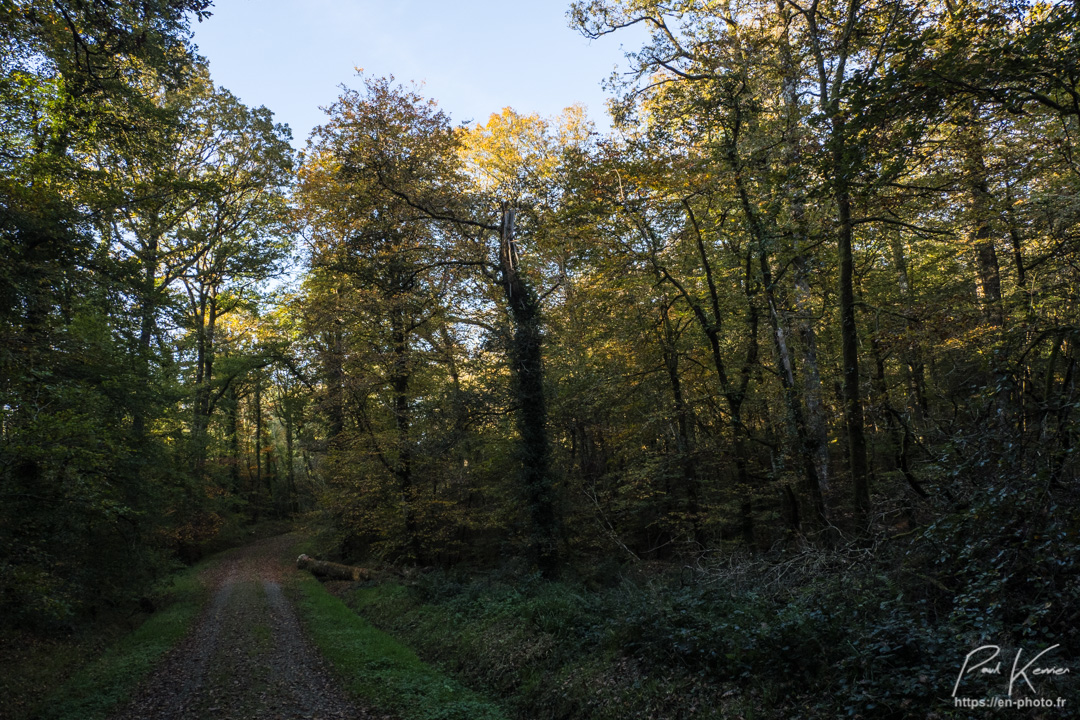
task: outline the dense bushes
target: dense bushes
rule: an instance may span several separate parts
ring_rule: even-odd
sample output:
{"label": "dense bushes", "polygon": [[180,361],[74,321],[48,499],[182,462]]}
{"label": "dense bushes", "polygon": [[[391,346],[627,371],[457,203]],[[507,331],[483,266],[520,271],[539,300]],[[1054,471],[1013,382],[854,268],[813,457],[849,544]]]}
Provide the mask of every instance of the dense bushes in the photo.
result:
{"label": "dense bushes", "polygon": [[[940,521],[903,536],[829,550],[793,551],[721,565],[703,561],[695,567],[627,565],[605,588],[587,571],[576,579],[551,584],[532,574],[505,570],[474,577],[452,572],[432,572],[411,586],[385,585],[359,588],[350,601],[363,615],[415,645],[423,657],[438,661],[474,686],[505,698],[517,717],[591,718],[720,716],[729,711],[755,717],[919,717],[954,713],[950,695],[966,654],[983,644],[999,644],[1008,658],[1020,647],[1031,654],[1074,637],[1078,579],[1073,559],[1077,549],[1076,519],[1063,511],[1075,493],[1064,489],[1036,495],[1003,482],[967,495],[965,509],[944,514]],[[972,693],[1005,694],[971,680]]]}

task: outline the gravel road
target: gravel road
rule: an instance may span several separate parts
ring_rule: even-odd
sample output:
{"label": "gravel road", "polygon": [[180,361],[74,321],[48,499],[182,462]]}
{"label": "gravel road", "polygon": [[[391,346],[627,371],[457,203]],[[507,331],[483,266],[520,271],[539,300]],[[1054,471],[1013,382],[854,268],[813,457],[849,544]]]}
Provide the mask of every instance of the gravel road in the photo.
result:
{"label": "gravel road", "polygon": [[280,588],[284,572],[298,572],[283,560],[296,539],[285,536],[257,542],[229,553],[203,576],[212,592],[212,599],[186,640],[166,657],[161,666],[140,687],[132,701],[112,720],[258,720],[299,719],[324,720],[353,719],[373,720],[385,717],[354,705],[336,684],[323,660],[305,637],[293,607]]}

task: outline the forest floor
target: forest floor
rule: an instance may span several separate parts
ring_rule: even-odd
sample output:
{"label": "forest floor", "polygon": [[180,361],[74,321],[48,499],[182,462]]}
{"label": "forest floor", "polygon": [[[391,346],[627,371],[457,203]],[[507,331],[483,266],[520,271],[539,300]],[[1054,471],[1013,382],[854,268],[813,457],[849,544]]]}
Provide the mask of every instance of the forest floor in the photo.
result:
{"label": "forest floor", "polygon": [[227,553],[204,572],[203,580],[210,590],[210,601],[190,634],[141,685],[130,702],[112,717],[116,720],[177,720],[213,717],[221,720],[258,718],[271,720],[313,718],[380,718],[387,717],[355,705],[331,675],[328,668],[305,634],[292,603],[282,589],[290,573],[298,573],[287,559],[297,537],[286,535],[259,541]]}

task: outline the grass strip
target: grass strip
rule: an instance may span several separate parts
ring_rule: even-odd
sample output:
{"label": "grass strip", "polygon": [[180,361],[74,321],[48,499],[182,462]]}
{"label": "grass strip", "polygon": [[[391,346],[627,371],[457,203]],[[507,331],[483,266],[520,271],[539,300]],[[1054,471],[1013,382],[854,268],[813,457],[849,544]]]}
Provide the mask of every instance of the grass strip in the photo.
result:
{"label": "grass strip", "polygon": [[149,617],[140,627],[114,644],[99,658],[82,669],[44,701],[40,716],[44,720],[102,720],[130,698],[137,685],[153,668],[158,660],[184,638],[205,602],[206,590],[197,577],[206,563],[188,569],[176,577],[169,592],[170,603]]}
{"label": "grass strip", "polygon": [[346,688],[354,695],[375,706],[393,712],[403,720],[505,720],[506,716],[495,703],[474,692],[419,659],[415,653],[388,634],[372,626],[330,593],[315,578],[305,577],[295,582],[299,609],[309,633],[325,658],[331,662]]}

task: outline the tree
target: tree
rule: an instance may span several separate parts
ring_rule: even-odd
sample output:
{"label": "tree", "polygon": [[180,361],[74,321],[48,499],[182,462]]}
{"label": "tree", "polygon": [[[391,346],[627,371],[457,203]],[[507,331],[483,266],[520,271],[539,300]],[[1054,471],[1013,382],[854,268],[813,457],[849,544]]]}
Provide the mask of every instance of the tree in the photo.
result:
{"label": "tree", "polygon": [[[446,295],[454,292],[451,263],[446,262],[446,239],[439,226],[428,221],[396,188],[414,193],[447,163],[448,143],[455,142],[444,115],[411,94],[379,81],[369,81],[366,95],[348,90],[330,110],[330,121],[318,130],[310,157],[302,172],[301,211],[312,245],[310,295],[328,293],[330,318],[315,320],[333,343],[325,351],[332,412],[340,416],[331,419],[331,442],[344,444],[347,412],[358,418],[356,429],[372,458],[394,478],[393,490],[379,489],[380,497],[394,497],[401,524],[401,551],[410,561],[421,562],[430,551],[421,540],[419,494],[414,473],[419,432],[414,428],[420,378],[436,358],[429,340],[444,320]],[[386,186],[382,179],[392,173],[395,185]]]}
{"label": "tree", "polygon": [[[636,78],[649,83],[628,95],[628,102],[640,97],[664,109],[646,108],[649,116],[699,134],[703,143],[716,142],[708,136],[715,120],[704,114],[706,108],[721,108],[718,151],[726,157],[734,194],[746,227],[760,248],[767,249],[779,228],[769,228],[753,203],[759,173],[770,165],[802,159],[804,176],[816,179],[813,193],[829,199],[832,218],[817,218],[832,225],[837,255],[838,313],[842,355],[843,406],[853,492],[857,512],[865,520],[870,507],[869,471],[859,364],[856,289],[856,227],[890,222],[887,218],[855,215],[857,210],[872,207],[876,190],[905,172],[904,153],[885,163],[885,154],[917,138],[938,96],[921,85],[903,82],[903,73],[924,59],[926,26],[935,17],[932,10],[901,2],[874,3],[751,4],[718,6],[702,3],[671,7],[664,3],[577,3],[573,12],[579,27],[592,38],[632,24],[644,23],[652,29],[652,41],[634,56]],[[788,395],[796,388],[781,333],[783,329],[773,280],[763,277],[774,341]],[[790,193],[781,200],[787,207],[788,237],[796,239],[818,230],[811,223],[802,193]],[[785,121],[778,129],[782,151],[769,158],[761,151],[768,128],[762,109],[773,107]],[[803,447],[807,478],[818,474],[812,445]],[[812,156],[796,150],[812,138],[819,152]],[[759,256],[761,271],[771,276],[768,253]],[[815,97],[814,106],[798,103],[798,93]],[[807,375],[815,374],[812,351],[803,355],[811,365]],[[796,416],[803,415],[798,403],[788,402]],[[800,272],[797,285],[804,287],[806,272]],[[816,499],[819,517],[824,506]]]}
{"label": "tree", "polygon": [[[539,116],[521,116],[507,108],[499,115],[492,115],[487,124],[474,128],[467,137],[464,156],[468,173],[478,185],[479,194],[473,201],[482,210],[498,208],[498,225],[487,224],[486,230],[498,230],[496,259],[480,266],[487,278],[498,282],[513,330],[507,358],[514,377],[513,393],[517,406],[521,484],[530,517],[530,544],[532,555],[545,576],[555,574],[558,564],[558,537],[561,523],[554,493],[544,367],[544,323],[541,300],[555,290],[559,281],[549,291],[538,291],[536,277],[544,278],[545,243],[558,242],[552,235],[558,232],[556,216],[561,202],[566,168],[588,140],[589,129],[580,108],[568,108],[554,134]],[[535,261],[522,260],[531,244]]]}
{"label": "tree", "polygon": [[[109,181],[108,172],[93,160],[104,154],[134,153],[173,125],[174,117],[155,111],[150,87],[174,88],[183,83],[192,62],[188,38],[188,19],[205,16],[206,2],[196,1],[114,6],[68,2],[13,2],[0,7],[0,229],[2,304],[0,308],[0,404],[3,408],[0,474],[2,553],[0,557],[0,601],[5,619],[35,627],[69,621],[101,603],[125,604],[138,597],[166,567],[161,540],[171,520],[143,511],[163,504],[162,477],[169,476],[166,426],[153,442],[137,442],[128,432],[134,417],[161,416],[170,398],[127,392],[146,385],[151,376],[131,361],[126,266],[111,258],[101,233],[102,223],[116,211],[115,198],[99,191]],[[163,381],[160,390],[175,389]]]}

